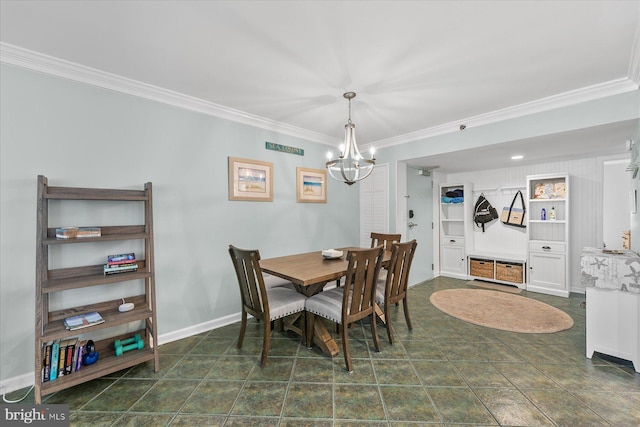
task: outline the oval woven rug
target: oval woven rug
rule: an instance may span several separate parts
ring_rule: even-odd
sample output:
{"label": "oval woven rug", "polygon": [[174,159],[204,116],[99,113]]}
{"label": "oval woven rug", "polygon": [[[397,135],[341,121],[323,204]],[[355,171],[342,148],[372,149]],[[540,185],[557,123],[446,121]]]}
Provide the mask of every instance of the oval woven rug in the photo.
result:
{"label": "oval woven rug", "polygon": [[479,289],[451,289],[434,292],[429,299],[434,306],[445,313],[473,324],[501,330],[524,333],[553,333],[568,329],[573,326],[573,319],[566,313],[545,303],[518,295],[496,291]]}

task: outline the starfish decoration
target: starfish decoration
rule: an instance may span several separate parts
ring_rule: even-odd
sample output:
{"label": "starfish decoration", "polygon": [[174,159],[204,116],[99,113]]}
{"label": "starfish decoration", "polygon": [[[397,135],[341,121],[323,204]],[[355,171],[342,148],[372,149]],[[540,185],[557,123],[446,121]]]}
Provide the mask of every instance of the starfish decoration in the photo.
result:
{"label": "starfish decoration", "polygon": [[637,284],[639,283],[640,277],[640,272],[635,270],[633,267],[634,266],[629,266],[629,267],[632,272],[631,274],[628,274],[623,277],[628,277],[632,278],[633,282]]}
{"label": "starfish decoration", "polygon": [[606,259],[602,259],[600,260],[596,257],[594,257],[595,262],[594,262],[589,265],[595,265],[599,270],[601,267],[605,267],[605,263]]}

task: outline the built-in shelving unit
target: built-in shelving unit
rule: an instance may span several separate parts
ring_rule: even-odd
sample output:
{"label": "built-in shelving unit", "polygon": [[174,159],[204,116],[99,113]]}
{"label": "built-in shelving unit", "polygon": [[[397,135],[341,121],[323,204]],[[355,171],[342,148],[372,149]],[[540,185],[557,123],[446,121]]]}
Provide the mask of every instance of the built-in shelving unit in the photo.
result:
{"label": "built-in shelving unit", "polygon": [[[35,316],[35,404],[41,404],[42,396],[148,361],[153,361],[155,372],[159,370],[154,263],[152,201],[152,183],[146,183],[143,190],[96,189],[73,187],[50,187],[46,177],[38,175],[37,208],[37,238]],[[56,239],[56,229],[49,226],[49,200],[72,201],[114,201],[123,203],[123,208],[130,203],[141,203],[144,207],[144,216],[138,225],[116,226],[98,226],[101,232],[99,237]],[[104,275],[103,264],[57,268],[50,268],[49,256],[51,251],[62,251],[70,245],[123,241],[128,240],[144,240],[144,259],[136,261],[139,269],[135,272]],[[100,358],[95,364],[84,366],[78,371],[51,381],[42,382],[43,348],[49,342],[80,335],[89,336],[96,333],[101,337],[109,335],[109,329],[115,331],[111,337],[94,341]],[[128,296],[126,301],[134,303],[135,309],[122,313],[118,309],[122,299],[105,299],[101,292],[102,287],[130,281],[144,281],[143,291],[138,295]],[[53,310],[50,306],[50,298],[53,294],[68,293],[87,287],[95,287],[95,298],[93,303]],[[66,317],[98,311],[104,319],[104,323],[73,331],[65,329],[63,321]],[[144,348],[126,352],[117,357],[113,344],[116,339],[124,340],[138,333],[144,339]],[[140,329],[124,334],[119,333],[118,327],[129,324],[140,325]]]}
{"label": "built-in shelving unit", "polygon": [[[470,229],[472,217],[471,213],[472,205],[472,192],[470,184],[440,184],[440,216],[439,220],[440,246],[440,275],[465,279],[467,275],[466,246],[471,235]],[[463,201],[446,195],[457,191],[461,192]]]}
{"label": "built-in shelving unit", "polygon": [[[570,190],[568,174],[545,174],[527,176],[527,206],[528,224],[527,231],[529,278],[526,290],[559,296],[568,297],[569,293],[568,267],[569,253],[569,204]],[[545,214],[541,214],[544,208]]]}

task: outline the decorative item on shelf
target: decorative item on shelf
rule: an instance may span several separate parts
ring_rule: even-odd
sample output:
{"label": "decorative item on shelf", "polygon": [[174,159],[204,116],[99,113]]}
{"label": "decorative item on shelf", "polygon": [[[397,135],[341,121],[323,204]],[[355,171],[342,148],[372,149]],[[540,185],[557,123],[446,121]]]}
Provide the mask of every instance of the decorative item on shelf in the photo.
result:
{"label": "decorative item on shelf", "polygon": [[[342,95],[349,101],[349,118],[345,128],[345,135],[344,142],[340,147],[340,153],[336,159],[333,159],[332,153],[328,153],[328,160],[325,165],[331,177],[348,185],[352,185],[356,182],[366,178],[370,175],[375,166],[374,149],[371,149],[371,155],[370,159],[363,158],[357,146],[355,132],[355,125],[351,120],[351,100],[356,96],[356,92],[347,92]],[[340,174],[337,176],[333,173]]]}
{"label": "decorative item on shelf", "polygon": [[95,343],[91,340],[87,340],[85,347],[85,352],[82,358],[83,364],[88,366],[93,364],[97,361],[99,357],[99,353],[95,350]]}
{"label": "decorative item on shelf", "polygon": [[116,340],[114,343],[114,348],[116,356],[121,356],[125,352],[132,350],[139,349],[144,349],[144,341],[139,334],[134,335],[136,336],[123,340]]}
{"label": "decorative item on shelf", "polygon": [[98,312],[93,312],[65,318],[63,322],[66,329],[71,330],[75,330],[85,328],[91,326],[97,325],[105,322],[105,321]]}

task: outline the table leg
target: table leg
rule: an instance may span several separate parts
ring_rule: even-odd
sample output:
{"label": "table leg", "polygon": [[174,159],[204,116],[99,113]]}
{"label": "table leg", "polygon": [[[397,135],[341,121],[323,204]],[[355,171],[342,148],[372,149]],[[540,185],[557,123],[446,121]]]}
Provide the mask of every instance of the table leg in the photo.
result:
{"label": "table leg", "polygon": [[322,351],[329,356],[334,357],[339,354],[339,350],[337,344],[327,329],[324,324],[320,319],[316,319],[314,323],[313,339],[313,343],[319,346]]}

